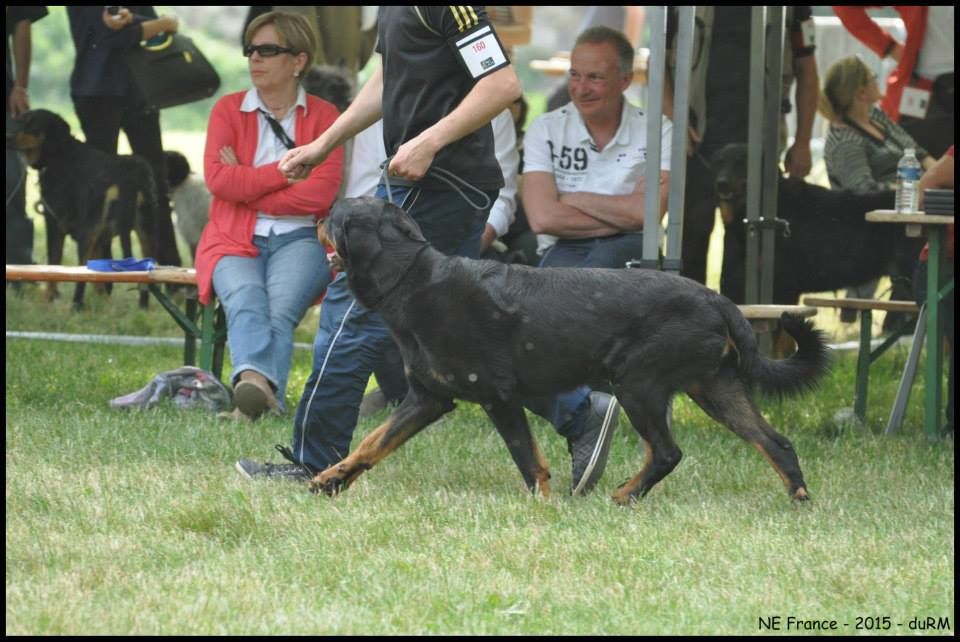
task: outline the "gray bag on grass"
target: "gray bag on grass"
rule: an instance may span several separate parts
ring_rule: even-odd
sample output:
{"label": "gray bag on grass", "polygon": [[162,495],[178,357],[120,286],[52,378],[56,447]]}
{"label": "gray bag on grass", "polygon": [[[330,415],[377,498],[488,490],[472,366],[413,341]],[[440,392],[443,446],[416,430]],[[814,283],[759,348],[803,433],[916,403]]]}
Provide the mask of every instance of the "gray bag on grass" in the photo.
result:
{"label": "gray bag on grass", "polygon": [[203,408],[213,412],[228,410],[232,407],[232,397],[230,391],[209,371],[190,366],[185,366],[180,368],[157,375],[142,389],[113,399],[108,403],[112,409],[138,408],[143,409],[151,408],[164,399],[172,398],[178,408]]}

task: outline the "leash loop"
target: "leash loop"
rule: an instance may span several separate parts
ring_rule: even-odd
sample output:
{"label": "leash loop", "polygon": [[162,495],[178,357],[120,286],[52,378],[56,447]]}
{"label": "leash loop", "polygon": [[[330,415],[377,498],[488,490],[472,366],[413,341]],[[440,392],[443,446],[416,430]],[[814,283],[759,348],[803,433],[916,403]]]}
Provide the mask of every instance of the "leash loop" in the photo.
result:
{"label": "leash loop", "polygon": [[[487,194],[458,175],[442,168],[436,168],[430,167],[425,175],[445,183],[461,196],[467,204],[478,210],[488,210],[491,206],[491,200]],[[383,175],[389,201],[393,203],[392,188],[390,184],[388,166],[394,156],[390,156],[380,166],[383,170]],[[479,203],[474,201],[465,193],[464,189],[480,197]]]}

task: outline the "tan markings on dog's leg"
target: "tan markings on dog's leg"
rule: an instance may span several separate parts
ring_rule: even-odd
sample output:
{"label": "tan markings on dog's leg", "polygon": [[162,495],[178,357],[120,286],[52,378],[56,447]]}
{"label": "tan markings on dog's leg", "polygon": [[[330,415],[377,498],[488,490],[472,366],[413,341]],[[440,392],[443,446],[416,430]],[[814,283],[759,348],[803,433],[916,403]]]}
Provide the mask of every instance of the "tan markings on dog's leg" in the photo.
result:
{"label": "tan markings on dog's leg", "polygon": [[[83,251],[82,258],[83,263],[92,258],[109,258],[107,257],[96,257],[94,256],[100,246],[100,242],[104,234],[109,234],[109,214],[112,204],[119,198],[119,189],[118,185],[114,184],[107,187],[104,193],[104,201],[102,207],[100,219],[95,229],[89,238],[89,243],[87,248]],[[102,293],[106,291],[106,283],[99,282],[94,284],[94,289],[98,292]]]}
{"label": "tan markings on dog's leg", "polygon": [[634,497],[634,492],[644,478],[652,462],[652,451],[649,442],[642,438],[641,439],[644,446],[645,460],[641,471],[634,477],[618,489],[612,496],[613,501],[619,505],[629,505],[632,501]]}
{"label": "tan markings on dog's leg", "polygon": [[741,359],[740,352],[736,344],[727,332],[724,345],[721,356],[725,357],[732,352],[736,354],[736,358],[738,363],[739,363]]}
{"label": "tan markings on dog's leg", "polygon": [[443,404],[429,403],[409,406],[403,404],[379,426],[362,440],[355,450],[340,462],[329,467],[314,477],[310,484],[311,489],[337,490],[333,487],[340,481],[343,488],[347,487],[360,475],[374,466],[423,428],[453,408],[453,404],[446,408]]}
{"label": "tan markings on dog's leg", "polygon": [[719,206],[721,217],[724,224],[729,224],[735,221],[736,211],[732,204],[724,201],[720,201]]}
{"label": "tan markings on dog's leg", "polygon": [[[781,478],[788,492],[791,493],[791,483],[789,478],[759,442],[750,442],[769,463]],[[808,491],[803,486],[799,486],[792,494],[793,499],[802,501],[809,499]]]}
{"label": "tan markings on dog's leg", "polygon": [[391,415],[379,426],[362,440],[355,450],[340,462],[317,474],[311,482],[311,487],[324,487],[339,479],[345,489],[361,474],[383,458],[387,453],[379,454],[380,450],[377,446],[393,425],[394,415]]}
{"label": "tan markings on dog's leg", "polygon": [[534,471],[537,487],[543,497],[549,497],[550,493],[550,487],[549,482],[550,476],[548,463],[539,448],[535,441],[533,445],[534,456],[537,463],[537,470]]}

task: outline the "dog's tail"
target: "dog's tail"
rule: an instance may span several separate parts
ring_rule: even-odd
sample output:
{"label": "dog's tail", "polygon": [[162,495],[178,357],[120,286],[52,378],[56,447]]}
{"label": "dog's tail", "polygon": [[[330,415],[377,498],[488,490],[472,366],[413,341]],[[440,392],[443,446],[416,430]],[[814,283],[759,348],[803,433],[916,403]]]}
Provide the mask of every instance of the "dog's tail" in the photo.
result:
{"label": "dog's tail", "polygon": [[794,314],[784,313],[780,319],[782,327],[797,342],[797,351],[787,359],[777,360],[767,357],[758,351],[754,330],[732,302],[722,308],[733,340],[740,354],[739,370],[749,385],[758,387],[763,393],[778,396],[788,396],[812,389],[829,368],[830,362],[829,353],[821,331],[815,329],[812,322]]}

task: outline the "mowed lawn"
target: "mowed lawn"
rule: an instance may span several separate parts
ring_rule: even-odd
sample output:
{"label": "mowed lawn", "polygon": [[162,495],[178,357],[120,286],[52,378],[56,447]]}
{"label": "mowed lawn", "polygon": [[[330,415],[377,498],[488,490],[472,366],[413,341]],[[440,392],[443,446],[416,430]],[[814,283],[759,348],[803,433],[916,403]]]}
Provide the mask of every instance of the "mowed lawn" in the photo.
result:
{"label": "mowed lawn", "polygon": [[[251,425],[221,423],[203,412],[181,412],[168,405],[145,413],[109,411],[108,399],[141,387],[155,374],[181,364],[177,346],[117,346],[6,339],[6,632],[10,634],[724,634],[801,633],[826,627],[836,634],[913,633],[911,622],[933,626],[919,633],[954,632],[954,442],[928,443],[921,434],[921,387],[916,387],[904,431],[892,439],[881,434],[907,349],[897,348],[874,366],[867,424],[860,426],[834,418],[852,402],[854,358],[843,354],[817,393],[798,399],[762,402],[765,415],[795,444],[814,501],[791,504],[777,475],[754,449],[711,421],[686,398],[676,401],[673,426],[684,457],[677,469],[632,509],[616,507],[608,495],[642,466],[639,439],[622,419],[606,473],[592,496],[569,497],[570,465],[564,442],[549,425],[534,419],[534,431],[553,470],[553,495],[529,496],[501,440],[476,405],[464,404],[381,463],[338,498],[314,496],[295,483],[249,482],[232,468],[238,457],[277,461],[272,445],[290,443],[291,418],[274,418]],[[119,287],[109,299],[91,292],[85,312],[69,313],[69,292],[50,305],[37,287],[19,297],[7,291],[7,329],[176,335],[175,326],[154,303],[148,312],[136,310],[136,293]],[[292,407],[310,369],[309,350],[296,350],[290,386]],[[383,413],[360,423],[358,439],[385,417]],[[316,317],[301,329],[308,342]]]}

